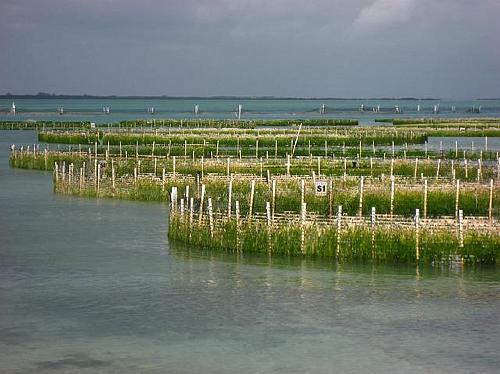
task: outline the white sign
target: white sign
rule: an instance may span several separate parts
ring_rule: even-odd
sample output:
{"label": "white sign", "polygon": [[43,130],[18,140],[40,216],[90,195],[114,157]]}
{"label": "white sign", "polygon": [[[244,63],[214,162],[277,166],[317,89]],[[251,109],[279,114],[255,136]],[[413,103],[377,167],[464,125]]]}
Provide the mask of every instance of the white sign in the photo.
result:
{"label": "white sign", "polygon": [[316,181],[315,184],[315,194],[318,195],[326,195],[327,191],[327,182],[323,181]]}
{"label": "white sign", "polygon": [[90,125],[92,129],[95,128],[95,123],[93,122],[91,122]]}

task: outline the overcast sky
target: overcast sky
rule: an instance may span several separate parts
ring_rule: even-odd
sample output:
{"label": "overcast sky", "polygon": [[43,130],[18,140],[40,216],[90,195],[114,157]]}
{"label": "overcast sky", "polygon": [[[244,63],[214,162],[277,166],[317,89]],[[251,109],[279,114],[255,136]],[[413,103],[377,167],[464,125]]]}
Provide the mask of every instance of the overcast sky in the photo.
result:
{"label": "overcast sky", "polygon": [[140,0],[0,0],[0,93],[36,93],[40,91],[69,94],[202,96],[221,95],[319,97],[400,97],[405,96],[455,98],[500,97],[500,0]]}

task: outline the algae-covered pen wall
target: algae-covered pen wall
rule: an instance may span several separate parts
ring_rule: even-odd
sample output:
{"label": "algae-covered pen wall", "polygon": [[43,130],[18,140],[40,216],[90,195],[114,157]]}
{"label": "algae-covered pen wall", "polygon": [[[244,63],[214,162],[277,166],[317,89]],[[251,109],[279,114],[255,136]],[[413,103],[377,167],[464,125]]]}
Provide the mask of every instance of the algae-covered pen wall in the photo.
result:
{"label": "algae-covered pen wall", "polygon": [[[273,254],[326,257],[340,261],[355,260],[368,260],[380,262],[398,262],[421,263],[460,261],[475,263],[496,263],[500,258],[500,226],[497,220],[490,220],[486,217],[478,218],[464,218],[460,209],[458,219],[446,218],[422,219],[418,208],[413,218],[397,216],[379,215],[372,208],[370,216],[350,216],[343,213],[342,206],[337,206],[335,216],[331,218],[323,217],[307,212],[307,206],[304,202],[301,213],[273,214],[268,201],[266,214],[245,213],[240,210],[239,201],[235,201],[233,211],[215,212],[212,198],[197,201],[193,198],[185,197],[178,199],[174,198],[170,214],[169,233],[170,238],[206,248],[228,251],[251,252],[261,252]],[[174,187],[173,196],[178,195]]]}

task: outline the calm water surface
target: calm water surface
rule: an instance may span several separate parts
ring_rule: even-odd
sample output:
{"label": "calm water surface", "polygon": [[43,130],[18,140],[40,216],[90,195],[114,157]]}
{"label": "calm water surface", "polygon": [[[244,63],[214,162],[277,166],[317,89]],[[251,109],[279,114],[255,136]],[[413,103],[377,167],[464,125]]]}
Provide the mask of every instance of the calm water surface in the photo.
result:
{"label": "calm water surface", "polygon": [[500,366],[500,274],[497,268],[453,269],[414,268],[405,266],[337,265],[326,262],[247,256],[239,258],[231,254],[208,253],[167,242],[167,205],[72,198],[53,195],[50,173],[10,169],[8,165],[8,144],[35,143],[34,132],[0,132],[0,372],[11,373],[380,373],[392,372],[413,373],[495,373]]}
{"label": "calm water surface", "polygon": [[[106,123],[141,118],[154,119],[177,118],[216,118],[235,119],[238,106],[241,103],[243,110],[242,119],[269,119],[338,118],[357,119],[363,124],[380,118],[442,117],[446,118],[463,117],[500,117],[500,100],[449,100],[443,99],[413,100],[399,99],[395,100],[369,99],[288,99],[284,100],[274,99],[136,99],[111,98],[101,99],[69,99],[49,98],[45,99],[15,99],[17,116],[8,115],[13,100],[0,99],[0,120],[21,120],[92,121],[98,123]],[[155,107],[155,115],[147,114],[146,108]],[[110,114],[106,115],[102,112],[102,107],[110,107]],[[320,108],[324,104],[326,108],[326,115],[320,115]],[[60,115],[56,112],[59,107],[64,107],[64,115]],[[194,105],[199,105],[199,113],[194,115]],[[439,105],[439,113],[433,113],[434,105]],[[394,109],[397,105],[402,112],[396,113]],[[378,107],[380,111],[376,113],[372,109]],[[480,113],[474,112],[473,109],[480,108]],[[361,105],[365,110],[361,111]],[[416,110],[420,105],[420,111]]]}

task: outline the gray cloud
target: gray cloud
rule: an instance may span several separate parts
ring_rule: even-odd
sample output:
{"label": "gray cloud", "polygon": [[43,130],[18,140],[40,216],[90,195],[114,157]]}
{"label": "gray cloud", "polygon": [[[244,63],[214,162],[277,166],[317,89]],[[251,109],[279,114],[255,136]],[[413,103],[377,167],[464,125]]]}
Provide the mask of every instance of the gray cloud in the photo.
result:
{"label": "gray cloud", "polygon": [[493,0],[312,0],[239,0],[140,0],[2,0],[0,7],[0,92],[26,92],[49,91],[68,93],[111,94],[225,95],[336,96],[417,96],[472,97],[500,96],[500,88],[494,78],[500,76],[500,49],[496,48],[500,27],[496,21],[500,8],[500,2]]}

